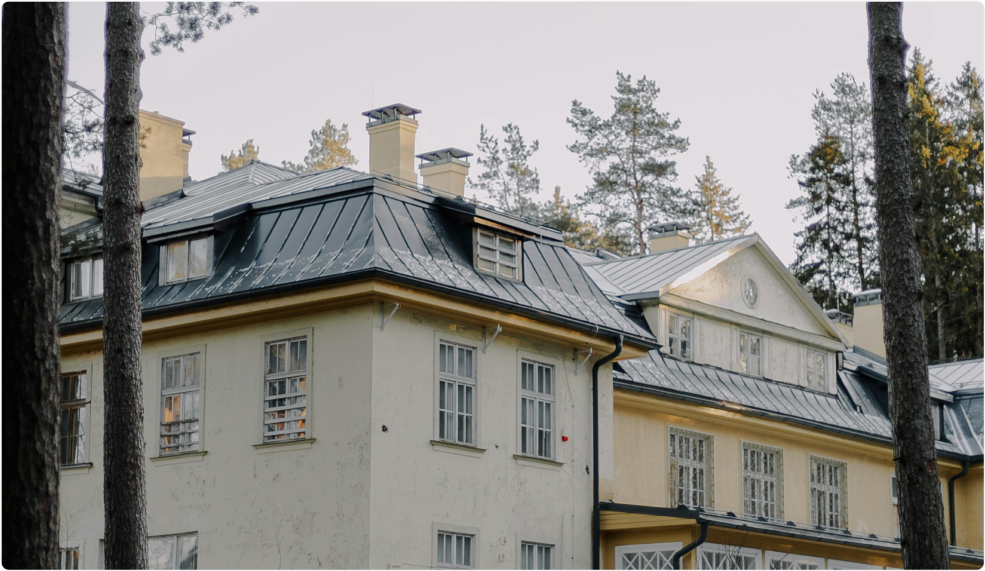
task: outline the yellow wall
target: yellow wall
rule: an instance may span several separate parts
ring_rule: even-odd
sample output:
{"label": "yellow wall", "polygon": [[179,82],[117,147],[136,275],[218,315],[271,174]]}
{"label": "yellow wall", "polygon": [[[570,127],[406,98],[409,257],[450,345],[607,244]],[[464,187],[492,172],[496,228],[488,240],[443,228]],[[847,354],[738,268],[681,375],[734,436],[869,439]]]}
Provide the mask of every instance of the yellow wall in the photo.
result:
{"label": "yellow wall", "polygon": [[955,482],[956,530],[956,542],[958,546],[982,549],[983,539],[983,501],[983,467],[981,463],[970,470],[968,474]]}
{"label": "yellow wall", "polygon": [[182,142],[183,122],[162,115],[141,110],[139,114],[142,139],[140,152],[142,163],[140,174],[140,195],[142,201],[181,189],[187,168],[189,146]]}

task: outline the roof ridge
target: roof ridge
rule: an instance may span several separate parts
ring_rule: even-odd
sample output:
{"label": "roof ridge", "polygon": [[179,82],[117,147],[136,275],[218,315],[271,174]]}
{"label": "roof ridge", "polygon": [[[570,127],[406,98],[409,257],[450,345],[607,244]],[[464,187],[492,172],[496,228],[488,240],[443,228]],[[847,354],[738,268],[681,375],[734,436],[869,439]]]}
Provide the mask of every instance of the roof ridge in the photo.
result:
{"label": "roof ridge", "polygon": [[[685,250],[721,244],[727,242],[756,237],[758,237],[758,233],[754,233],[733,237],[720,240],[691,245],[685,247],[639,255],[626,257],[616,260],[602,260],[602,264],[613,264],[633,260],[637,260],[656,257],[674,252],[679,252]],[[595,265],[602,265],[600,264],[592,264]]]}

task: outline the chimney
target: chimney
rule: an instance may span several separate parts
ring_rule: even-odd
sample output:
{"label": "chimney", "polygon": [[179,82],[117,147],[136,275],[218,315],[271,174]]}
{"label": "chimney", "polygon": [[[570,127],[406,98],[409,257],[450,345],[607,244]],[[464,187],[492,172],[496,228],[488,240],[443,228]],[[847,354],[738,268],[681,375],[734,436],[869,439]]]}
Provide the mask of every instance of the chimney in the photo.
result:
{"label": "chimney", "polygon": [[853,333],[854,346],[865,350],[884,358],[886,357],[881,289],[871,289],[855,294]]}
{"label": "chimney", "polygon": [[470,165],[466,159],[473,154],[453,147],[416,155],[421,161],[419,169],[425,186],[459,196],[464,196],[465,183]]}
{"label": "chimney", "polygon": [[370,136],[370,173],[379,176],[391,176],[395,179],[417,184],[417,177],[414,170],[415,144],[415,134],[419,125],[413,117],[421,111],[402,104],[395,104],[361,113],[369,119],[366,126]]}
{"label": "chimney", "polygon": [[690,226],[686,224],[678,222],[669,222],[662,224],[655,224],[649,227],[650,253],[654,253],[689,247],[692,236],[690,232]]}
{"label": "chimney", "polygon": [[196,132],[184,128],[184,122],[152,112],[140,110],[139,115],[141,139],[140,200],[145,201],[181,189],[188,176],[188,158],[192,145],[189,137]]}

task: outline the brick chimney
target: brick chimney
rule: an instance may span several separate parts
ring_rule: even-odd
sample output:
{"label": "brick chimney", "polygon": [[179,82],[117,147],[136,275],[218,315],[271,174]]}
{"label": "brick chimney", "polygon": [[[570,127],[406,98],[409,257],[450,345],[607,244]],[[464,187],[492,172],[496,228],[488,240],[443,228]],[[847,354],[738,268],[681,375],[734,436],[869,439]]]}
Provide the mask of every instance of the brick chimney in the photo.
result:
{"label": "brick chimney", "polygon": [[184,122],[152,112],[140,110],[139,115],[141,138],[140,152],[142,163],[140,174],[140,199],[144,201],[181,189],[188,178],[188,161],[192,144],[189,136],[196,132],[184,128]]}
{"label": "brick chimney", "polygon": [[882,297],[882,289],[870,289],[854,295],[855,300],[853,326],[853,339],[854,345],[884,358],[886,357],[886,350],[884,338],[884,331]]}
{"label": "brick chimney", "polygon": [[456,148],[448,148],[421,154],[416,157],[422,160],[419,168],[425,186],[459,196],[464,196],[465,185],[470,165],[466,159],[473,154]]}
{"label": "brick chimney", "polygon": [[651,225],[648,229],[650,242],[650,253],[654,253],[689,247],[692,236],[689,225],[678,222],[669,222],[667,223]]}
{"label": "brick chimney", "polygon": [[395,104],[361,113],[369,119],[366,126],[370,136],[370,173],[379,176],[391,176],[400,180],[417,184],[417,176],[414,170],[415,146],[415,135],[419,124],[413,117],[421,111],[402,104]]}

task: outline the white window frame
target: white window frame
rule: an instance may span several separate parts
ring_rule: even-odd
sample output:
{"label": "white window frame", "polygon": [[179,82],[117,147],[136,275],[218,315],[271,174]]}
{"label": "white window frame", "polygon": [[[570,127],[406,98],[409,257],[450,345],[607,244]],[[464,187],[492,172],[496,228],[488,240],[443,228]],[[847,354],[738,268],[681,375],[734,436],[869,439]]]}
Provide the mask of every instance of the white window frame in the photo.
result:
{"label": "white window frame", "polygon": [[[784,516],[784,484],[783,461],[783,448],[765,445],[743,440],[741,444],[741,456],[743,511],[744,515],[752,517],[763,517],[774,520],[782,520]],[[759,455],[764,455],[773,454],[773,472],[772,476],[747,464],[747,460]],[[773,483],[773,502],[767,502],[753,499],[753,492],[761,496],[765,491],[769,483]],[[773,503],[773,514],[762,508],[763,503]],[[749,510],[754,500],[757,506],[754,512]]]}
{"label": "white window frame", "polygon": [[[752,377],[761,378],[765,376],[764,371],[764,367],[765,361],[764,357],[765,349],[764,336],[744,330],[739,330],[738,335],[738,369],[740,373]],[[751,338],[759,338],[759,356],[754,356],[751,353]],[[750,358],[757,357],[759,361],[758,373],[754,373],[750,372]],[[748,348],[744,348],[742,342],[742,335],[746,336]],[[745,356],[745,362],[742,360]]]}
{"label": "white window frame", "polygon": [[[530,570],[535,571],[549,569],[557,569],[557,547],[554,543],[542,541],[536,541],[528,539],[522,539],[518,542],[519,550],[517,564],[516,568],[522,570]],[[524,551],[529,548],[532,548],[534,560],[534,567],[524,566]],[[540,553],[540,549],[549,549],[549,564],[545,567],[540,565],[541,560]]]}
{"label": "white window frame", "polygon": [[802,564],[816,565],[816,569],[820,570],[825,569],[825,559],[822,557],[809,556],[775,551],[765,551],[764,569],[772,569],[771,564],[775,561],[782,561],[793,562],[794,566],[792,569],[806,569],[800,566]]}
{"label": "white window frame", "polygon": [[[482,227],[475,227],[473,234],[473,263],[476,271],[501,278],[516,281],[522,281],[522,239],[518,236],[506,234]],[[500,239],[512,242],[514,246],[512,252],[500,246]],[[513,268],[512,276],[501,273],[501,267]],[[480,244],[481,238],[492,238],[493,245]],[[514,256],[514,263],[509,263],[501,254]],[[480,264],[480,260],[487,263],[493,264],[493,268],[483,268]],[[492,252],[491,254],[486,252],[483,248]]]}
{"label": "white window frame", "polygon": [[[849,529],[848,490],[848,463],[845,461],[808,454],[808,495],[810,519],[810,525],[833,529]],[[816,494],[823,494],[822,505],[831,503],[824,500],[834,493],[838,493],[838,525],[829,525],[831,512],[828,512],[828,518],[821,520],[821,514],[817,514]],[[814,464],[822,464],[839,470],[838,477],[838,485],[833,485],[815,481],[816,474],[813,468]]]}
{"label": "white window frame", "polygon": [[[720,544],[705,543],[699,546],[696,553],[697,565],[697,569],[709,569],[704,564],[703,554],[733,554],[743,558],[751,557],[754,558],[755,563],[753,567],[746,567],[746,569],[762,569],[762,554],[760,550],[752,548],[742,547]],[[721,567],[714,567],[720,570]]]}
{"label": "white window frame", "polygon": [[[433,438],[438,441],[478,448],[479,444],[479,374],[480,368],[478,347],[475,341],[444,335],[436,335],[434,364],[435,378],[434,407],[435,408]],[[456,374],[458,370],[459,349],[472,352],[472,368],[471,377],[441,372],[441,349],[443,345],[454,349],[454,359]],[[459,411],[457,395],[460,388],[466,392],[471,388],[472,398],[471,416],[466,412]],[[471,443],[467,439],[459,440],[457,428],[460,415],[471,421]],[[452,408],[448,410],[447,393],[445,402],[446,408],[442,410],[442,383],[451,384],[453,399]],[[450,417],[452,421],[452,439],[447,432],[443,435],[441,431],[442,419],[447,423]]]}
{"label": "white window frame", "polygon": [[901,533],[899,516],[898,497],[898,480],[895,471],[891,471],[891,484],[890,488],[891,496],[891,503],[893,507],[893,519],[895,538],[901,538]]}
{"label": "white window frame", "polygon": [[[313,408],[314,379],[313,356],[314,340],[312,327],[297,330],[287,331],[262,336],[259,343],[260,351],[260,387],[258,439],[260,446],[302,442],[313,440],[314,421]],[[288,381],[285,389],[289,389],[289,378],[305,377],[305,403],[303,415],[293,420],[303,419],[305,424],[302,437],[267,440],[265,438],[268,434],[265,430],[266,424],[266,403],[268,399],[268,381]],[[268,374],[268,362],[267,357],[268,347],[271,343],[288,342],[285,356],[288,360],[288,372]],[[306,364],[303,370],[290,371],[290,341],[296,341],[302,339],[306,339]],[[283,398],[303,396],[300,390],[295,393],[285,394]],[[284,409],[301,407],[285,405]],[[290,432],[300,433],[302,430],[294,430]]]}
{"label": "white window frame", "polygon": [[[517,389],[517,456],[543,460],[554,461],[557,457],[558,427],[557,422],[558,418],[557,409],[558,372],[561,368],[558,360],[518,350]],[[535,390],[525,389],[523,384],[524,376],[524,368],[533,367],[535,381],[539,381],[539,370],[550,370],[550,394],[539,391],[540,386],[535,386]],[[550,448],[549,455],[540,454],[541,432],[548,432],[545,441]],[[547,418],[546,427],[541,421],[541,413]],[[524,451],[524,445],[532,446],[531,450]],[[530,420],[531,408],[535,417]],[[527,423],[523,421],[527,413]],[[549,408],[549,415],[544,411]],[[525,435],[529,437],[525,443]]]}
{"label": "white window frame", "polygon": [[[667,340],[668,354],[682,360],[689,361],[694,361],[694,356],[695,320],[693,316],[675,312],[667,311]],[[685,321],[689,323],[688,332],[688,336],[681,335],[682,325]],[[684,356],[682,345],[685,340],[687,343],[688,354]],[[672,324],[676,321],[676,327],[672,328]],[[671,332],[676,330],[676,334]]]}
{"label": "white window frame", "polygon": [[[79,539],[60,542],[59,547],[59,556],[58,569],[84,569],[84,540]],[[71,550],[77,550],[78,554],[77,561],[74,562],[78,565],[74,567],[70,565],[67,566],[66,555]]]}
{"label": "white window frame", "polygon": [[[206,450],[205,443],[206,366],[206,345],[197,345],[160,352],[156,355],[157,371],[157,393],[160,399],[158,404],[157,447],[157,457],[168,457],[186,454],[201,454]],[[198,391],[198,438],[197,449],[184,450],[177,452],[165,452],[163,444],[164,405],[165,397]],[[199,361],[199,382],[197,386],[188,386],[165,389],[165,364],[167,360],[191,356],[197,354]]]}
{"label": "white window frame", "polygon": [[171,558],[172,564],[171,569],[180,569],[180,551],[179,544],[181,539],[189,537],[195,537],[195,559],[196,563],[194,568],[198,569],[198,559],[199,551],[198,532],[185,532],[187,533],[170,534],[151,536],[147,537],[148,543],[148,569],[153,569],[150,566],[150,542],[154,540],[163,540],[172,539],[172,545]]}
{"label": "white window frame", "polygon": [[[668,464],[670,472],[668,481],[669,485],[669,506],[674,507],[683,504],[689,507],[702,507],[713,508],[715,499],[714,478],[714,435],[687,428],[675,426],[668,426],[668,438],[667,442]],[[696,491],[704,494],[704,500],[699,506],[680,501],[682,492],[679,480],[682,466],[689,474],[696,470],[703,470],[703,481],[697,490],[690,486],[685,485],[683,492],[689,499],[693,499]],[[672,445],[672,437],[678,441],[681,437],[703,441],[703,461],[675,457],[674,450],[680,445]],[[693,481],[692,477],[686,477],[687,482]]]}
{"label": "white window frame", "polygon": [[[662,556],[669,552],[671,555],[682,548],[682,542],[671,542],[667,543],[658,543],[627,545],[615,546],[615,569],[620,570],[631,569],[625,566],[624,557],[627,555],[638,555],[645,552],[651,552],[658,553]],[[671,569],[671,567],[651,567],[653,569]],[[669,565],[669,558],[664,557]],[[653,562],[651,558],[647,563]],[[643,567],[640,569],[645,569],[648,567]]]}
{"label": "white window frame", "polygon": [[[159,270],[160,282],[161,285],[173,285],[207,278],[212,274],[213,268],[214,243],[212,235],[200,236],[184,237],[178,240],[172,240],[160,246]],[[205,273],[201,275],[189,276],[189,256],[192,242],[197,242],[199,241],[205,241],[206,245],[206,250]],[[186,247],[185,266],[185,277],[172,279],[169,276],[170,254],[171,246],[176,245],[184,242]]]}
{"label": "white window frame", "polygon": [[855,562],[841,560],[827,559],[827,569],[850,570],[859,570],[882,569],[881,566],[872,565]]}
{"label": "white window frame", "polygon": [[[806,380],[808,388],[822,392],[827,392],[828,380],[827,382],[829,368],[828,365],[827,353],[823,351],[806,348]],[[819,358],[823,368],[819,379],[817,374],[816,367]]]}
{"label": "white window frame", "polygon": [[[75,260],[69,263],[69,296],[71,301],[100,298],[103,296],[104,286],[104,262],[102,256]],[[76,295],[76,269],[77,265],[80,269],[84,266],[88,267],[89,274],[87,278],[86,290]],[[98,284],[98,294],[96,291]],[[96,268],[98,265],[98,273]]]}
{"label": "white window frame", "polygon": [[[435,569],[481,569],[479,558],[480,532],[479,528],[445,523],[433,522],[431,531],[432,553],[432,563],[431,567]],[[438,534],[440,533],[472,537],[472,547],[471,551],[472,559],[470,566],[463,566],[443,564],[438,564]]]}
{"label": "white window frame", "polygon": [[[89,451],[92,442],[86,441],[90,435],[89,430],[92,399],[92,383],[91,376],[92,366],[74,366],[67,364],[61,366],[62,371],[59,376],[59,391],[63,392],[62,383],[64,377],[72,375],[80,375],[82,379],[82,397],[67,402],[62,397],[59,409],[58,460],[60,468],[70,468],[88,465]],[[78,437],[82,442],[81,458],[75,457],[72,463],[62,463],[62,439],[63,441],[61,422],[64,411],[76,409],[81,411],[78,426]]]}
{"label": "white window frame", "polygon": [[932,418],[935,441],[946,441],[943,423],[944,423],[944,416],[943,405],[939,402],[931,400],[931,404]]}

